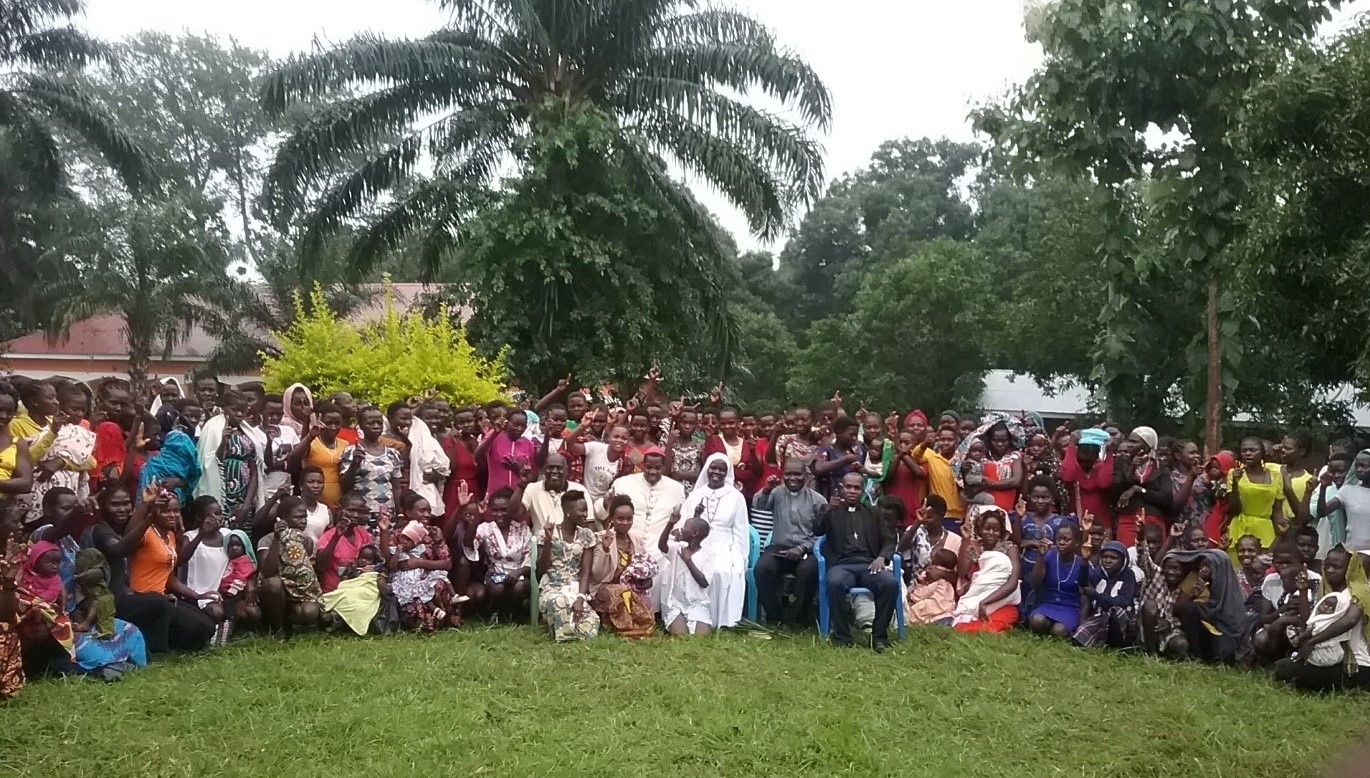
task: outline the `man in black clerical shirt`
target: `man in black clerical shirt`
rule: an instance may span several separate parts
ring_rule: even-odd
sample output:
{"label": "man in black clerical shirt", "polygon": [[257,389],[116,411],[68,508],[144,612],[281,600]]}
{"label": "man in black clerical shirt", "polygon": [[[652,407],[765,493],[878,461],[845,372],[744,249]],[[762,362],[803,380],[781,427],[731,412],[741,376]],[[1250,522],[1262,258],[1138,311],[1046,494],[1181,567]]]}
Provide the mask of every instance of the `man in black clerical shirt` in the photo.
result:
{"label": "man in black clerical shirt", "polygon": [[879,653],[888,647],[888,627],[896,606],[898,588],[892,572],[885,569],[896,548],[896,529],[882,518],[877,510],[861,503],[863,479],[859,473],[849,473],[841,479],[837,504],[830,506],[818,521],[813,534],[826,536],[823,550],[827,565],[826,593],[832,619],[832,643],[839,647],[852,645],[851,617],[846,604],[847,593],[854,587],[865,587],[873,593],[876,605],[872,636],[872,648]]}

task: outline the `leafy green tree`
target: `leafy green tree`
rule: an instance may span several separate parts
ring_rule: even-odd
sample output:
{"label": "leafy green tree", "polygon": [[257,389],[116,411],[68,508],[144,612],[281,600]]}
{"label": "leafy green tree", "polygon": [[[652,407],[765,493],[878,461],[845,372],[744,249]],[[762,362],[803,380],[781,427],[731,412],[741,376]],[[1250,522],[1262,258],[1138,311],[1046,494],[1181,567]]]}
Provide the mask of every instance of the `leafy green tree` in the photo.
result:
{"label": "leafy green tree", "polygon": [[974,145],[925,138],[888,141],[882,144],[867,167],[835,182],[807,214],[780,256],[781,269],[800,294],[794,305],[785,312],[792,324],[803,328],[816,318],[848,310],[867,267],[906,254],[919,242],[939,238],[966,239],[972,234],[974,225],[971,207],[961,195],[961,183],[980,153]]}
{"label": "leafy green tree", "polygon": [[792,366],[788,387],[791,397],[809,399],[828,397],[837,388],[851,401],[885,413],[892,409],[978,406],[985,371],[991,367],[984,343],[999,331],[996,306],[988,289],[986,267],[974,246],[968,242],[940,239],[919,244],[908,256],[871,268],[862,281],[851,312],[819,320],[810,327],[807,343]]}
{"label": "leafy green tree", "polygon": [[[1147,273],[1128,237],[1133,231],[1125,211],[1125,185],[1149,177],[1148,202],[1164,224],[1165,262],[1181,264],[1197,280],[1203,299],[1191,329],[1205,334],[1207,375],[1204,399],[1207,447],[1216,449],[1221,395],[1235,390],[1235,350],[1222,354],[1221,344],[1235,342],[1240,327],[1228,326],[1229,337],[1220,339],[1220,310],[1235,307],[1223,299],[1224,255],[1240,234],[1239,211],[1248,199],[1251,171],[1241,141],[1240,123],[1248,90],[1269,70],[1269,50],[1287,50],[1308,39],[1341,0],[1060,0],[1031,7],[1028,19],[1029,34],[1043,45],[1044,64],[1004,107],[981,111],[976,124],[994,139],[998,152],[1030,168],[1048,167],[1091,176],[1113,195],[1113,233],[1102,245],[1104,279],[1107,284],[1102,330],[1095,350],[1096,376],[1112,398],[1125,385],[1151,381],[1149,366],[1137,360],[1128,345],[1141,306],[1127,296],[1119,280]],[[1157,127],[1175,139],[1153,149],[1145,136]]]}
{"label": "leafy green tree", "polygon": [[[351,221],[370,203],[408,182],[425,151],[436,163],[435,176],[411,186],[366,229],[353,256],[361,267],[414,231],[426,235],[433,263],[450,241],[450,229],[466,219],[473,184],[492,182],[500,162],[539,126],[591,107],[613,118],[613,130],[623,162],[647,175],[658,190],[679,189],[657,158],[664,155],[722,192],[746,214],[753,230],[769,238],[783,229],[794,207],[816,197],[822,182],[821,152],[802,126],[731,95],[761,93],[795,109],[805,123],[826,127],[832,114],[828,92],[809,66],[777,45],[768,29],[738,12],[696,8],[680,0],[567,0],[557,3],[443,1],[452,14],[451,24],[419,40],[388,40],[365,34],[331,50],[291,59],[269,79],[262,95],[274,112],[330,89],[354,86],[360,94],[328,105],[297,129],[282,146],[269,174],[267,196],[278,218],[308,211],[305,248],[314,248],[322,234]],[[390,132],[403,136],[399,142],[385,146],[314,203],[305,202],[300,183]]]}
{"label": "leafy green tree", "polygon": [[700,206],[679,189],[654,190],[649,184],[656,173],[641,171],[613,128],[613,120],[599,111],[582,108],[541,126],[532,139],[517,146],[524,174],[497,204],[467,224],[462,263],[464,278],[460,300],[472,310],[471,336],[489,356],[508,346],[515,376],[524,387],[546,387],[573,370],[584,381],[613,380],[633,386],[655,361],[670,378],[690,386],[725,374],[734,335],[726,304],[728,248]]}

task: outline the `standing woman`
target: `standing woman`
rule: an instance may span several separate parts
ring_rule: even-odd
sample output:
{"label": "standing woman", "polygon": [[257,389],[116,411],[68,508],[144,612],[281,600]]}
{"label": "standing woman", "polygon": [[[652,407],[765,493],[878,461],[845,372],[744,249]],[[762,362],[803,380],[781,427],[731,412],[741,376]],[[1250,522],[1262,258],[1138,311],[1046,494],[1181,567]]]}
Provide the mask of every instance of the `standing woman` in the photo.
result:
{"label": "standing woman", "polygon": [[164,488],[171,489],[184,504],[188,504],[195,492],[201,475],[199,454],[195,443],[187,433],[179,429],[174,429],[166,435],[158,452],[147,460],[139,474],[138,489],[139,493],[150,484],[159,484]]}
{"label": "standing woman", "polygon": [[311,429],[311,418],[314,413],[312,395],[309,389],[302,384],[296,383],[287,388],[283,394],[284,413],[281,423],[295,431],[298,437],[303,438]]}
{"label": "standing woman", "polygon": [[394,514],[403,463],[399,451],[381,442],[380,438],[384,430],[384,418],[379,409],[367,407],[357,417],[362,438],[343,452],[340,462],[341,485],[344,493],[359,492],[364,496],[368,515],[366,525],[374,534],[380,513]]}
{"label": "standing woman", "polygon": [[[475,456],[477,430],[474,411],[464,407],[453,415],[451,426],[438,434],[440,444],[448,459],[451,473],[445,485],[443,501],[449,520],[457,518],[463,511],[458,495],[462,488],[471,496],[484,493],[478,481],[478,468]],[[439,409],[450,413],[450,406],[444,401],[438,404]],[[450,524],[453,530],[456,525]]]}
{"label": "standing woman", "polygon": [[745,576],[750,544],[747,504],[743,495],[734,485],[734,473],[727,454],[717,453],[708,457],[693,489],[683,504],[679,515],[702,518],[710,524],[710,531],[703,544],[714,563],[714,575],[708,586],[712,623],[716,627],[732,627],[740,621],[746,592]]}
{"label": "standing woman", "polygon": [[1160,441],[1154,429],[1143,426],[1135,429],[1119,446],[1115,456],[1112,494],[1116,516],[1114,538],[1127,546],[1132,547],[1143,522],[1158,525],[1163,532],[1167,530],[1174,503],[1174,486],[1169,472],[1157,461],[1156,454]]}
{"label": "standing woman", "polygon": [[119,381],[109,381],[101,384],[98,395],[105,419],[95,426],[96,438],[93,453],[95,468],[91,477],[91,490],[96,490],[108,477],[131,486],[136,483],[136,477],[129,467],[137,455],[136,449],[141,421],[136,405],[124,384]]}
{"label": "standing woman", "polygon": [[1260,541],[1262,548],[1268,549],[1274,542],[1277,532],[1283,532],[1288,526],[1282,510],[1281,498],[1285,492],[1280,465],[1266,462],[1264,445],[1259,438],[1249,437],[1242,440],[1238,453],[1241,464],[1230,472],[1227,484],[1228,501],[1227,520],[1221,528],[1228,541],[1227,546],[1232,559],[1236,561],[1236,545],[1239,538],[1250,533]]}
{"label": "standing woman", "polygon": [[452,472],[451,461],[438,438],[443,426],[443,415],[436,400],[429,399],[421,408],[421,413],[413,418],[407,431],[409,454],[407,469],[408,487],[427,501],[434,516],[442,517],[446,515],[445,492],[446,484]]}
{"label": "standing woman", "polygon": [[18,407],[18,396],[8,385],[0,384],[0,504],[21,495],[28,493],[33,483],[32,470],[28,443],[11,434],[10,425],[16,416]]}
{"label": "standing woman", "polygon": [[342,411],[332,403],[324,402],[314,408],[318,423],[312,426],[291,455],[291,470],[305,465],[318,468],[323,475],[324,485],[320,500],[331,509],[337,510],[343,493],[341,485],[340,462],[349,444],[339,438],[339,431],[343,425]]}
{"label": "standing woman", "polygon": [[1191,441],[1175,440],[1170,442],[1170,466],[1174,495],[1174,515],[1177,522],[1187,525],[1195,524],[1202,525],[1211,511],[1214,499],[1210,484],[1204,476],[1204,463],[1197,444]]}
{"label": "standing woman", "polygon": [[1003,413],[989,413],[980,426],[962,440],[952,460],[953,469],[959,479],[961,475],[961,466],[973,442],[978,439],[983,441],[988,455],[984,472],[987,490],[998,507],[1006,513],[1015,508],[1023,482],[1023,464],[1021,450],[1025,442],[1021,423],[1017,419]]}
{"label": "standing woman", "polygon": [[[85,414],[85,394],[73,386],[66,386],[60,392],[48,383],[31,384],[24,401],[27,412],[11,422],[9,431],[29,443],[29,457],[34,467],[34,483],[29,496],[29,521],[35,521],[41,516],[43,495],[52,487],[68,488],[83,502],[89,495],[89,473],[95,466],[93,455],[95,434],[79,425]],[[20,433],[20,428],[32,431]]]}
{"label": "standing woman", "polygon": [[258,494],[264,475],[263,464],[257,446],[244,428],[244,423],[251,409],[248,397],[235,390],[230,390],[222,396],[222,413],[204,423],[198,443],[201,477],[194,496],[211,496],[219,502],[228,525],[234,529],[247,529],[258,504]]}
{"label": "standing woman", "polygon": [[[924,438],[909,423],[919,411],[913,411],[906,420],[905,429],[896,436],[894,443],[894,455],[890,466],[884,474],[883,487],[885,495],[899,498],[904,505],[910,509],[906,515],[905,526],[912,526],[916,520],[914,513],[917,506],[922,506],[927,492],[927,471],[924,465],[912,455]],[[926,420],[921,420],[922,435],[926,435]]]}
{"label": "standing woman", "polygon": [[1333,497],[1328,498],[1326,487],[1320,488],[1315,502],[1316,508],[1314,515],[1319,519],[1331,516],[1339,511],[1344,512],[1344,547],[1353,552],[1370,551],[1370,448],[1357,454],[1341,486]]}

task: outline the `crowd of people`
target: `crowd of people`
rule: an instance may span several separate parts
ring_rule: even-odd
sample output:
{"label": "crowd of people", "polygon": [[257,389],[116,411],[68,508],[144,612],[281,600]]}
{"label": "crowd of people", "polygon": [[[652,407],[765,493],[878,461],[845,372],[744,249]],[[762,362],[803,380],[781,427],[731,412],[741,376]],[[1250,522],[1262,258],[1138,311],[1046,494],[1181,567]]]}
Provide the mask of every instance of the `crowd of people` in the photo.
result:
{"label": "crowd of people", "polygon": [[718,390],[700,405],[661,396],[655,370],[636,394],[621,403],[610,388],[572,390],[569,377],[537,401],[458,406],[433,393],[380,408],[340,391],[320,399],[300,383],[272,395],[256,383],[227,387],[212,376],[158,382],[147,399],[119,379],[87,384],[12,378],[0,386],[0,697],[12,696],[36,673],[86,673],[113,680],[163,653],[222,646],[247,629],[285,635],[304,628],[362,634],[450,629],[470,619],[541,622],[555,640],[706,634],[754,618],[774,629],[812,630],[818,609],[832,645],[887,649],[892,622],[969,632],[1024,630],[1092,649],[1112,648],[1260,668],[1301,689],[1326,690],[1369,686],[1370,453],[1338,440],[1315,468],[1306,437],[1245,438],[1236,449],[1204,457],[1192,442],[1162,438],[1151,428],[1048,426],[1037,413],[984,415],[847,412],[839,395],[815,407],[745,411],[722,404]]}

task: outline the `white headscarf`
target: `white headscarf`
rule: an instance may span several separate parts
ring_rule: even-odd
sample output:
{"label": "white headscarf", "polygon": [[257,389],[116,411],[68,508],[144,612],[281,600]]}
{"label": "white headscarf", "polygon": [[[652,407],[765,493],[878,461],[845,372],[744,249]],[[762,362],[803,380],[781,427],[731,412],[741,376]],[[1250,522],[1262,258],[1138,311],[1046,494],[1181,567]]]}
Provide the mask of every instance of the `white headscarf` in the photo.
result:
{"label": "white headscarf", "polygon": [[282,395],[283,405],[282,424],[293,429],[303,439],[309,432],[309,423],[296,420],[291,413],[292,398],[295,393],[302,391],[308,400],[311,407],[313,406],[312,394],[307,386],[300,383],[294,383],[288,387]]}
{"label": "white headscarf", "polygon": [[177,387],[178,393],[182,397],[184,397],[184,389],[179,380],[174,377],[169,377],[157,382],[158,391],[152,399],[149,409],[149,413],[155,417],[160,409],[163,403],[161,395],[161,387],[167,385],[173,385]]}
{"label": "white headscarf", "polygon": [[427,499],[434,517],[445,516],[443,497],[445,482],[431,483],[425,480],[425,473],[436,472],[449,477],[451,473],[450,459],[442,448],[440,443],[432,434],[425,422],[415,414],[409,429],[410,457],[409,488]]}
{"label": "white headscarf", "polygon": [[[226,426],[226,417],[222,412],[203,422],[197,442],[197,448],[202,473],[193,493],[194,497],[209,496],[222,502],[224,488],[218,452]],[[254,508],[261,508],[266,498],[264,484],[264,433],[243,421],[238,427],[252,443],[257,452],[255,467],[258,486]]]}
{"label": "white headscarf", "polygon": [[[745,576],[750,545],[750,527],[745,497],[735,486],[734,470],[726,453],[714,453],[704,462],[694,488],[686,498],[681,513],[683,521],[693,517],[699,506],[704,506],[703,517],[710,523],[710,533],[701,546],[710,553],[715,569],[714,579],[709,586],[710,607],[714,625],[724,627],[734,626],[740,619],[745,596]],[[714,490],[708,486],[708,468],[715,461],[722,462],[727,469],[723,486]]]}

